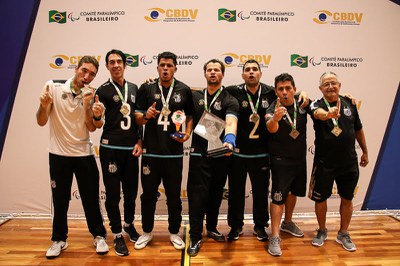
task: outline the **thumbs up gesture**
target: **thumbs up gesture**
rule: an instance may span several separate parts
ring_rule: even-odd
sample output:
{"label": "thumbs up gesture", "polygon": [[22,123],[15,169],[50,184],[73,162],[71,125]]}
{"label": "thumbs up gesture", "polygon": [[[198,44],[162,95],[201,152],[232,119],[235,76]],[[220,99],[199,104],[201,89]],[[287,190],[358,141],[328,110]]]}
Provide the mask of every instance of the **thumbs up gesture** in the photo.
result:
{"label": "thumbs up gesture", "polygon": [[96,117],[101,117],[105,109],[105,108],[102,102],[99,101],[99,97],[100,96],[96,95],[95,96],[94,102],[92,107],[93,115]]}
{"label": "thumbs up gesture", "polygon": [[40,98],[40,102],[43,108],[45,108],[53,102],[53,98],[50,92],[50,90],[49,85],[46,85],[46,87],[44,91],[41,95]]}

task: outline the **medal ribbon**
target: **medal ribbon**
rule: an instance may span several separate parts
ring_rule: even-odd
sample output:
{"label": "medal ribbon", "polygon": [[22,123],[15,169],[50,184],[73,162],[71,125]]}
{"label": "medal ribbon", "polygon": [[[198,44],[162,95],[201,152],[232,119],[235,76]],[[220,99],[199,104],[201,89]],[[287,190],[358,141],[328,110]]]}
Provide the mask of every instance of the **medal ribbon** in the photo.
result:
{"label": "medal ribbon", "polygon": [[295,99],[294,100],[294,115],[293,122],[289,115],[287,111],[285,115],[286,116],[293,130],[296,130],[297,114],[297,107]]}
{"label": "medal ribbon", "polygon": [[126,103],[127,101],[128,90],[128,86],[127,82],[125,82],[124,87],[125,91],[124,93],[125,97],[124,98],[120,90],[116,84],[114,83],[112,79],[110,79],[111,84],[112,83],[116,90],[121,100],[121,101]]}
{"label": "medal ribbon", "polygon": [[248,92],[247,86],[245,84],[244,88],[246,92],[250,105],[251,109],[253,114],[256,114],[258,109],[260,96],[261,94],[261,85],[259,86],[258,93],[257,101],[255,107],[252,101],[252,99],[249,93]]}
{"label": "medal ribbon", "polygon": [[[334,125],[334,127],[338,127],[338,119],[332,118],[331,118]],[[325,98],[323,98],[325,103],[328,108],[329,111],[330,107],[330,106],[328,102]],[[340,102],[339,104],[339,114],[340,112]]]}
{"label": "medal ribbon", "polygon": [[174,80],[175,82],[174,78],[169,88],[168,95],[167,93],[167,97],[166,99],[164,98],[162,86],[160,81],[159,79],[158,84],[161,94],[161,98],[164,109],[165,108],[169,110],[169,101],[173,90],[174,84]]}
{"label": "medal ribbon", "polygon": [[219,88],[217,92],[214,96],[210,104],[210,108],[208,108],[207,101],[207,89],[205,90],[204,95],[204,107],[206,111],[210,111],[208,110],[210,109],[212,105],[218,97],[221,92],[222,92],[223,88],[222,86],[221,88]]}

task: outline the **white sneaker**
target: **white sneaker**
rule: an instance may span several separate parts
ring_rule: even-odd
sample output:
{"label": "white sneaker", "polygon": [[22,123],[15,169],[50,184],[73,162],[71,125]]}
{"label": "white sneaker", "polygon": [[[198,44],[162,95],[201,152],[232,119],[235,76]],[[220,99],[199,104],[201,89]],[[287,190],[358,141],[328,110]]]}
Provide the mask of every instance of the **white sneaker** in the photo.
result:
{"label": "white sneaker", "polygon": [[104,254],[108,253],[109,249],[109,248],[106,242],[104,237],[98,236],[96,236],[93,242],[93,243],[96,248],[96,253],[100,255],[104,255]]}
{"label": "white sneaker", "polygon": [[173,245],[175,249],[180,250],[185,249],[185,243],[180,237],[178,234],[171,234],[170,236],[170,240]]}
{"label": "white sneaker", "polygon": [[143,233],[138,239],[135,244],[134,248],[138,250],[143,249],[152,239],[153,238],[152,233],[147,233],[143,232]]}
{"label": "white sneaker", "polygon": [[54,258],[60,255],[61,251],[66,249],[68,247],[68,243],[65,241],[53,241],[53,243],[49,249],[48,249],[46,253],[46,257],[49,259]]}

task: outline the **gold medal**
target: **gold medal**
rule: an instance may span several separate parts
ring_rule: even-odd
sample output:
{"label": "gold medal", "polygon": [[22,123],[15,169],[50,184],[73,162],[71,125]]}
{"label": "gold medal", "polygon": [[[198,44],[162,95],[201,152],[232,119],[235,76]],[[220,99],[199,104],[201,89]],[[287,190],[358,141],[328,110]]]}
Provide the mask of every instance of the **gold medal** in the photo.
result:
{"label": "gold medal", "polygon": [[341,134],[342,130],[337,126],[336,126],[332,129],[331,133],[335,135],[337,137]]}
{"label": "gold medal", "polygon": [[169,107],[164,106],[161,111],[161,113],[164,117],[168,117],[171,112],[168,108]]}
{"label": "gold medal", "polygon": [[251,114],[249,118],[250,121],[254,123],[257,123],[258,122],[260,118],[258,114],[254,112],[254,113]]}
{"label": "gold medal", "polygon": [[299,131],[295,130],[297,129],[292,129],[292,130],[289,135],[294,139],[295,139],[300,135]]}
{"label": "gold medal", "polygon": [[129,115],[131,110],[130,105],[126,103],[122,103],[120,110],[120,111],[123,115],[124,117]]}

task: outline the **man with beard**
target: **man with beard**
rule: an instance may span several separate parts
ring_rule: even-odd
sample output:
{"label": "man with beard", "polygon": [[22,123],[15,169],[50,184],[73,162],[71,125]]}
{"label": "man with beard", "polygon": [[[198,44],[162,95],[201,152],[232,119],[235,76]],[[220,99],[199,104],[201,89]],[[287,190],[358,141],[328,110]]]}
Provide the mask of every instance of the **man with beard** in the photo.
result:
{"label": "man with beard", "polygon": [[[242,70],[242,76],[244,83],[239,85],[227,87],[227,91],[237,99],[240,105],[236,145],[231,160],[230,158],[229,173],[228,225],[232,228],[228,235],[228,239],[233,241],[238,239],[242,233],[244,216],[246,180],[248,174],[251,182],[253,201],[253,211],[254,229],[253,233],[259,241],[268,241],[268,236],[264,228],[268,226],[269,215],[268,214],[268,192],[270,172],[269,171],[269,153],[267,144],[268,138],[264,118],[267,109],[277,97],[274,88],[260,82],[262,75],[259,63],[255,60],[251,59],[244,63]],[[303,235],[302,231],[291,221],[294,205],[286,207],[285,218],[281,229],[294,235],[299,236]],[[302,105],[307,105],[308,101],[306,93],[302,92],[298,100],[306,99]]]}
{"label": "man with beard", "polygon": [[[198,134],[193,134],[191,148],[189,164],[188,182],[187,186],[189,209],[190,235],[190,245],[186,252],[191,256],[196,256],[200,249],[202,242],[203,220],[206,214],[206,222],[207,236],[218,242],[225,242],[225,237],[217,229],[219,209],[221,204],[222,198],[223,188],[226,182],[228,166],[228,157],[223,154],[215,157],[208,157],[207,154],[209,142]],[[193,91],[194,113],[194,125],[196,126],[204,113],[207,112],[212,116],[216,116],[226,122],[225,129],[221,136],[214,136],[221,139],[223,144],[231,150],[235,147],[236,132],[237,128],[238,106],[237,100],[229,94],[222,85],[222,80],[224,76],[225,68],[224,64],[215,58],[205,63],[204,68],[204,75],[207,81],[207,88],[203,90]]]}

